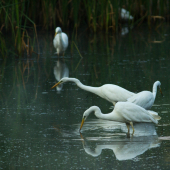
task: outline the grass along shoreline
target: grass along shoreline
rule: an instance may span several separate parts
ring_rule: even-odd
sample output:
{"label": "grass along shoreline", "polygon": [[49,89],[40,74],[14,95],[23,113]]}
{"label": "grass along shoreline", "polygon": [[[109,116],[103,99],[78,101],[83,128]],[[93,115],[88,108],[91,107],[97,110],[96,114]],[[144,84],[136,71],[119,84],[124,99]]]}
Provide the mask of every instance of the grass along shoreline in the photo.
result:
{"label": "grass along shoreline", "polygon": [[[46,0],[31,1],[27,0],[2,0],[0,3],[0,53],[3,57],[7,55],[7,50],[5,44],[5,40],[3,36],[3,33],[5,30],[11,33],[13,40],[11,43],[15,48],[16,55],[22,56],[24,50],[28,52],[26,53],[30,56],[33,51],[33,47],[35,43],[38,43],[37,34],[37,26],[39,26],[45,30],[54,30],[57,26],[61,26],[63,28],[70,28],[77,32],[77,29],[83,25],[87,27],[87,31],[88,30],[95,32],[102,30],[106,32],[111,31],[114,33],[118,31],[121,25],[124,20],[121,16],[121,9],[126,9],[133,18],[126,21],[128,23],[137,26],[147,22],[149,27],[151,27],[153,22],[159,22],[165,21],[169,22],[169,16],[170,3],[168,0],[164,1],[154,0],[143,0],[139,1],[133,0],[122,0],[121,2],[118,0],[99,0],[101,1],[95,0],[96,1],[88,0],[52,0],[54,1]],[[27,32],[28,29],[32,29],[34,33],[35,38],[31,39],[30,38]]]}

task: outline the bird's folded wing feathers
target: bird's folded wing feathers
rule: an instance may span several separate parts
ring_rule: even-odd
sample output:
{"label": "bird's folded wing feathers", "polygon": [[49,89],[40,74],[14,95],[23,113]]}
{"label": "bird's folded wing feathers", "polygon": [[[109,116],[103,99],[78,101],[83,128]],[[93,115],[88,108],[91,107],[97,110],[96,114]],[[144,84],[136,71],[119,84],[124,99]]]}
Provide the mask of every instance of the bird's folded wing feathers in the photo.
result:
{"label": "bird's folded wing feathers", "polygon": [[152,115],[158,115],[158,113],[150,110],[146,110]]}
{"label": "bird's folded wing feathers", "polygon": [[127,107],[123,109],[125,110],[120,112],[120,113],[124,119],[125,119],[130,122],[130,121],[135,122],[153,122],[157,124],[159,119],[158,119],[154,118],[156,117],[158,118],[159,116],[157,117],[157,115],[152,116],[149,112],[139,106],[135,107],[130,108],[132,107],[127,108]]}
{"label": "bird's folded wing feathers", "polygon": [[146,109],[150,108],[153,104],[154,101],[152,101],[153,99],[153,94],[149,92],[145,92],[147,91],[139,93],[138,93],[131,97],[127,99],[127,101],[138,105]]}

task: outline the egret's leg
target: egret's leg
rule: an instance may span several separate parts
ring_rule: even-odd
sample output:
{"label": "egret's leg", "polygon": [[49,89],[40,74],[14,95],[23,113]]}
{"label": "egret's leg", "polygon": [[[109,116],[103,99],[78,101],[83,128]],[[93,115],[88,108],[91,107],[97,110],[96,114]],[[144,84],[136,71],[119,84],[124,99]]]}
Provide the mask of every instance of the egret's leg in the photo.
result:
{"label": "egret's leg", "polygon": [[127,122],[126,124],[128,131],[129,134],[130,132],[130,127],[129,129],[130,126]]}
{"label": "egret's leg", "polygon": [[128,129],[127,138],[130,138],[130,124],[126,123],[127,129]]}
{"label": "egret's leg", "polygon": [[133,122],[130,122],[131,128],[132,126],[133,131],[132,135],[133,135],[135,130],[134,131]]}

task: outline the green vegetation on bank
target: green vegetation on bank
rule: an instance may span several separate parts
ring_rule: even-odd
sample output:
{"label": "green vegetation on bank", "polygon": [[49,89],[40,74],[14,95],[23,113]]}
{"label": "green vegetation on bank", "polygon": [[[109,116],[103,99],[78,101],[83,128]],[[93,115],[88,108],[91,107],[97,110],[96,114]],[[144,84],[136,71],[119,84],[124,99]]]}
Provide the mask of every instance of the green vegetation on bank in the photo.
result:
{"label": "green vegetation on bank", "polygon": [[[85,27],[89,30],[96,32],[99,30],[103,30],[106,32],[110,31],[117,32],[121,24],[121,10],[119,9],[125,8],[132,15],[134,19],[130,23],[137,25],[142,24],[145,20],[151,27],[151,20],[164,20],[169,21],[169,16],[170,2],[167,0],[163,1],[155,0],[147,1],[149,0],[121,0],[123,1],[115,0],[73,0],[39,0],[35,1],[31,0],[2,0],[0,3],[0,53],[3,56],[7,55],[6,43],[5,42],[3,32],[6,31],[10,32],[12,39],[11,44],[15,49],[16,54],[21,55],[25,51],[29,56],[33,51],[33,44],[38,41],[37,38],[37,27],[47,30],[53,29],[57,26],[61,26],[63,28],[73,28],[76,32],[78,28],[83,25]],[[28,29],[32,29],[35,37],[32,41],[27,31]]]}

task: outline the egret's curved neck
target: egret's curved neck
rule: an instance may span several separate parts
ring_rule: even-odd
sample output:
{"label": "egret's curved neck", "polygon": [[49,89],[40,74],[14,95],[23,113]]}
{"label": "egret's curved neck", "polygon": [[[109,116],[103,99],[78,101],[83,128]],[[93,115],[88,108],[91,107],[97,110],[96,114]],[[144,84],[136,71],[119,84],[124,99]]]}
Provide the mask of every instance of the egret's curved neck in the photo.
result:
{"label": "egret's curved neck", "polygon": [[68,82],[69,81],[76,83],[78,87],[82,89],[96,94],[99,95],[98,93],[99,91],[99,87],[94,87],[83,85],[78,79],[74,78],[68,78]]}
{"label": "egret's curved neck", "polygon": [[157,91],[157,87],[159,84],[159,82],[155,82],[153,86],[153,91],[154,99],[156,97]]}
{"label": "egret's curved neck", "polygon": [[94,151],[87,147],[84,147],[85,152],[90,155],[94,157],[96,157],[100,155],[103,149],[109,149],[113,150],[113,153],[116,148],[117,150],[117,146],[113,145],[97,145],[97,146]]}
{"label": "egret's curved neck", "polygon": [[113,112],[107,114],[103,114],[100,109],[99,107],[95,106],[93,106],[91,111],[94,111],[95,116],[101,119],[108,120],[117,120],[116,116],[113,114]]}
{"label": "egret's curved neck", "polygon": [[90,155],[94,157],[96,157],[100,155],[102,151],[103,150],[96,150],[95,148],[95,151],[93,151],[89,148],[86,148],[84,147],[85,152]]}

